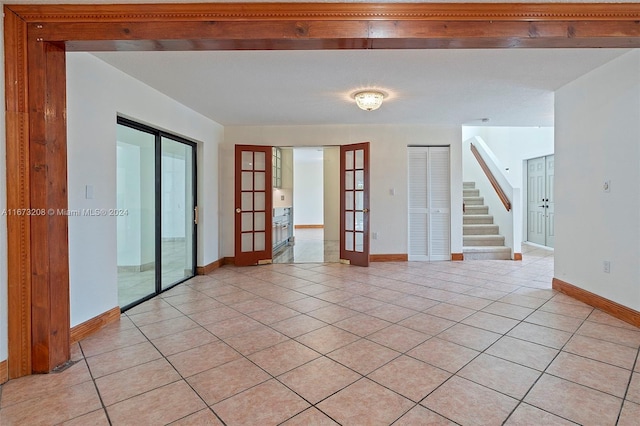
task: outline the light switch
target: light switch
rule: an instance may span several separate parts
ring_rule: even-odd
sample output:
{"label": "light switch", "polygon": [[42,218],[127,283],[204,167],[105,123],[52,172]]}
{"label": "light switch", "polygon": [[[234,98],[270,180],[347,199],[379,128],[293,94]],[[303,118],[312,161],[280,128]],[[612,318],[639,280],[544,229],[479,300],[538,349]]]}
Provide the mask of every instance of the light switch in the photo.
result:
{"label": "light switch", "polygon": [[396,191],[395,188],[392,188],[389,190],[389,194],[392,196],[396,195]]}
{"label": "light switch", "polygon": [[94,189],[93,185],[86,185],[85,190],[85,198],[88,199],[93,199],[94,197]]}

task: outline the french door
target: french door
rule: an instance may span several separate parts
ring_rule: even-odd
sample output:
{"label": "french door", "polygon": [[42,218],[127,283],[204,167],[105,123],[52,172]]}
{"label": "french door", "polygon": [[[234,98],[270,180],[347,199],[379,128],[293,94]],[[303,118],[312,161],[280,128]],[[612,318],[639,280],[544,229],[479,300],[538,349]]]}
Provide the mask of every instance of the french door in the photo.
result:
{"label": "french door", "polygon": [[194,276],[195,272],[196,238],[196,153],[195,144],[178,137],[123,118],[117,118],[117,206],[115,210],[117,235],[118,295],[120,309],[125,310],[164,291]]}
{"label": "french door", "polygon": [[554,190],[554,155],[527,160],[527,240],[531,242],[549,247],[554,247],[555,239],[554,210],[555,203]]}
{"label": "french door", "polygon": [[272,158],[273,152],[271,146],[236,145],[235,150],[235,265],[242,266],[267,263],[272,262]]}
{"label": "french door", "polygon": [[368,266],[369,260],[369,142],[341,146],[340,168],[341,172],[340,183],[340,189],[341,193],[340,206],[341,217],[340,222],[340,258],[342,262],[360,266]]}

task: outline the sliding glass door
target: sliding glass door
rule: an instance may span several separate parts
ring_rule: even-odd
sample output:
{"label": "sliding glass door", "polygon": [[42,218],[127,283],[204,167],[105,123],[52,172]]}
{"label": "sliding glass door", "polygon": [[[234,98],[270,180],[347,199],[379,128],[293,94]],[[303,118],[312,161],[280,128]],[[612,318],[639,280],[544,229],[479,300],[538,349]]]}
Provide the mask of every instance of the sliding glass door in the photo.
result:
{"label": "sliding glass door", "polygon": [[118,285],[120,308],[125,310],[195,275],[196,190],[195,173],[195,144],[176,136],[118,117],[117,134],[117,210],[126,213],[117,217]]}

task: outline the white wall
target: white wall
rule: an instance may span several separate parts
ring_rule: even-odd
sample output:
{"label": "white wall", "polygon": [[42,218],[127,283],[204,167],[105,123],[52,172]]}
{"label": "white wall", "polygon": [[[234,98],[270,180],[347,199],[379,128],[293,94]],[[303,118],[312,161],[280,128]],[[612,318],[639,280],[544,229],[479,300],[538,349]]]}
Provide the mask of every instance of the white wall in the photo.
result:
{"label": "white wall", "polygon": [[[412,125],[328,125],[324,126],[249,126],[225,127],[225,141],[220,147],[220,163],[221,181],[226,183],[221,186],[222,223],[221,236],[224,256],[234,256],[233,229],[234,214],[233,201],[233,166],[234,144],[306,146],[340,145],[367,141],[371,143],[370,208],[371,212],[370,231],[378,233],[379,238],[371,241],[371,254],[398,254],[407,253],[407,145],[451,145],[452,242],[451,249],[454,253],[462,253],[462,200],[461,133],[460,127],[443,127]],[[390,189],[395,189],[395,195],[390,195]]]}
{"label": "white wall", "polygon": [[[68,159],[68,183],[69,209],[111,209],[116,207],[116,118],[118,114],[199,142],[199,169],[198,193],[200,209],[200,223],[198,227],[198,265],[205,265],[219,259],[218,243],[217,164],[217,145],[223,134],[221,126],[191,110],[86,53],[68,53],[67,58]],[[118,305],[117,292],[116,218],[107,216],[89,217],[69,217],[70,294],[71,306],[71,326],[77,325]],[[94,185],[94,199],[85,199],[85,185]]]}
{"label": "white wall", "polygon": [[293,148],[293,180],[294,184],[293,191],[293,221],[294,225],[322,225],[324,222],[323,171],[323,161],[322,152],[317,150],[321,148]]}
{"label": "white wall", "polygon": [[[554,154],[554,127],[507,127],[485,126],[462,126],[463,142],[475,136],[481,137],[499,160],[505,170],[505,175],[514,188],[521,188],[524,182],[523,171],[523,160]],[[467,161],[476,161],[466,143],[463,149],[463,174],[466,182]]]}
{"label": "white wall", "polygon": [[[556,220],[555,277],[636,310],[640,310],[640,197],[640,81],[640,51],[635,50],[591,72],[558,90],[555,97],[555,162]],[[611,261],[611,273],[603,273],[603,260]],[[610,193],[603,192],[603,182],[611,180]]]}

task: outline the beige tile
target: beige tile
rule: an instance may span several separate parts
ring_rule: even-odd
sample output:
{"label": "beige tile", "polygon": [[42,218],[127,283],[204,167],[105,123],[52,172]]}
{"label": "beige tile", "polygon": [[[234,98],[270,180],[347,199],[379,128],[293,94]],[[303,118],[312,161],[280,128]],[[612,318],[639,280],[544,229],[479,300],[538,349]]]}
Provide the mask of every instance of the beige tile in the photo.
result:
{"label": "beige tile", "polygon": [[96,379],[95,382],[105,406],[109,406],[118,402],[176,381],[181,379],[179,375],[171,365],[163,358],[152,361]]}
{"label": "beige tile", "polygon": [[226,305],[230,305],[258,298],[258,296],[252,293],[242,290],[238,291],[221,295],[215,297],[216,300]]}
{"label": "beige tile", "polygon": [[411,401],[367,379],[363,378],[318,404],[318,408],[340,423],[345,425],[366,424],[375,425],[390,424],[401,416],[414,405]]}
{"label": "beige tile", "polygon": [[400,322],[399,325],[400,325],[431,335],[436,335],[450,327],[456,324],[456,322],[435,316],[426,314],[418,314]]}
{"label": "beige tile", "polygon": [[553,426],[567,426],[576,425],[574,423],[549,413],[527,404],[521,403],[512,414],[505,423],[505,426],[532,426],[533,422],[538,425]]}
{"label": "beige tile", "polygon": [[267,325],[271,324],[299,315],[299,312],[285,306],[277,305],[272,307],[250,313],[248,316],[262,323]]}
{"label": "beige tile", "polygon": [[288,336],[294,338],[312,331],[325,327],[328,324],[324,322],[306,315],[300,315],[272,324],[271,327]]}
{"label": "beige tile", "polygon": [[187,315],[191,315],[199,312],[208,311],[215,308],[219,308],[224,306],[224,305],[212,298],[207,298],[204,294],[200,294],[198,299],[190,301],[185,303],[179,304],[174,305],[174,307],[184,314]]}
{"label": "beige tile", "polygon": [[572,333],[576,331],[584,321],[578,318],[538,310],[525,319],[526,322],[540,325],[564,331]]}
{"label": "beige tile", "polygon": [[321,356],[319,353],[293,340],[289,340],[252,354],[248,356],[249,359],[273,376],[277,376]]}
{"label": "beige tile", "polygon": [[517,320],[483,312],[477,312],[461,321],[464,324],[469,325],[496,333],[505,334],[519,323]]}
{"label": "beige tile", "polygon": [[545,303],[545,300],[534,297],[527,296],[519,294],[511,293],[504,297],[499,300],[501,302],[528,308],[533,309],[537,309]]}
{"label": "beige tile", "polygon": [[595,308],[586,320],[607,325],[619,327],[637,331],[638,327],[626,322],[616,318],[609,314]]}
{"label": "beige tile", "polygon": [[446,303],[441,303],[425,310],[424,313],[457,322],[461,321],[475,312],[475,310],[459,306],[453,305]]}
{"label": "beige tile", "polygon": [[338,424],[332,420],[327,416],[315,408],[312,407],[293,417],[280,425],[284,426],[337,426]]}
{"label": "beige tile", "polygon": [[563,348],[564,351],[628,369],[632,369],[636,358],[637,350],[629,347],[601,340],[575,334]]}
{"label": "beige tile", "polygon": [[331,303],[312,297],[308,297],[287,303],[286,306],[291,308],[299,312],[304,313],[318,309],[323,307],[330,306]]}
{"label": "beige tile", "polygon": [[263,298],[258,298],[245,301],[230,305],[230,307],[242,313],[247,314],[258,311],[279,306],[273,302]]}
{"label": "beige tile", "polygon": [[78,342],[71,344],[70,353],[70,360],[74,362],[77,361],[84,359],[84,355],[82,351]]}
{"label": "beige tile", "polygon": [[563,331],[528,323],[521,323],[509,332],[507,335],[513,337],[557,349],[561,349],[571,336],[571,334]]}
{"label": "beige tile", "polygon": [[477,328],[462,324],[457,324],[437,335],[438,338],[452,342],[475,350],[482,351],[487,348],[502,336],[499,334]]}
{"label": "beige tile", "polygon": [[409,328],[394,324],[386,328],[367,336],[367,339],[375,342],[399,352],[403,353],[413,348],[427,340],[431,336],[411,329]]}
{"label": "beige tile", "polygon": [[509,361],[541,371],[545,370],[549,364],[555,357],[559,351],[555,349],[530,342],[506,336],[504,336],[485,351],[486,353]]}
{"label": "beige tile", "polygon": [[417,311],[423,311],[438,304],[438,302],[429,299],[414,295],[409,295],[399,299],[397,299],[392,302],[396,305],[401,306]]}
{"label": "beige tile", "polygon": [[85,382],[75,385],[61,388],[41,396],[8,406],[3,407],[0,411],[0,425],[40,425],[57,424],[72,419],[102,408],[93,382]]}
{"label": "beige tile", "polygon": [[359,337],[351,333],[345,331],[333,326],[327,326],[295,338],[297,341],[323,354],[325,354],[353,342],[354,341],[359,339]]}
{"label": "beige tile", "polygon": [[522,320],[532,313],[534,309],[524,307],[496,301],[490,305],[482,309],[482,311],[518,320]]}
{"label": "beige tile", "polygon": [[457,375],[520,400],[531,387],[542,372],[489,355],[481,354],[458,372]]}
{"label": "beige tile", "polygon": [[418,312],[412,309],[407,308],[387,303],[366,312],[368,314],[392,323],[395,323],[414,315],[418,313]]}
{"label": "beige tile", "polygon": [[232,318],[243,316],[240,312],[225,306],[216,308],[191,314],[189,317],[194,321],[203,326],[226,320]]}
{"label": "beige tile", "polygon": [[205,426],[203,425],[212,426],[222,426],[223,424],[213,412],[208,408],[206,408],[175,421],[176,422],[171,423],[172,426]]}
{"label": "beige tile", "polygon": [[614,425],[622,403],[621,399],[551,375],[543,374],[523,401],[527,403],[546,411],[580,424],[601,425]]}
{"label": "beige tile", "polygon": [[265,381],[271,377],[244,357],[230,362],[198,374],[187,379],[187,381],[193,388],[204,400],[209,405],[211,405]]}
{"label": "beige tile", "polygon": [[87,365],[84,361],[80,361],[60,373],[41,375],[31,375],[12,380],[2,385],[1,392],[0,407],[4,408],[8,406],[34,399],[50,396],[68,387],[91,381],[91,377]]}
{"label": "beige tile", "polygon": [[519,401],[462,378],[454,376],[428,396],[421,404],[427,408],[460,424],[473,424],[486,425],[501,424],[516,406]]}
{"label": "beige tile", "polygon": [[120,348],[146,342],[147,338],[136,328],[124,328],[122,329],[104,329],[86,339],[80,341],[80,345],[85,356],[86,357],[92,356],[111,351]]}
{"label": "beige tile", "polygon": [[464,366],[479,354],[479,352],[435,337],[413,349],[406,354],[410,356],[426,362],[434,366],[445,370],[449,372],[454,373]]}
{"label": "beige tile", "polygon": [[358,312],[353,310],[336,305],[332,305],[326,307],[307,312],[307,316],[308,315],[315,318],[325,322],[331,324],[358,314]]}
{"label": "beige tile", "polygon": [[553,313],[574,317],[578,319],[584,320],[590,315],[593,310],[593,308],[589,306],[582,304],[579,305],[571,303],[567,303],[559,302],[557,297],[555,297],[540,307],[540,310]]}
{"label": "beige tile", "polygon": [[347,318],[341,321],[334,323],[335,326],[354,334],[363,337],[389,326],[391,323],[382,319],[366,314],[359,314],[352,317]]}
{"label": "beige tile", "polygon": [[578,329],[577,334],[603,340],[637,349],[640,345],[640,331],[611,326],[587,321]]}
{"label": "beige tile", "polygon": [[222,341],[212,342],[168,357],[167,359],[180,374],[181,376],[186,378],[198,373],[205,371],[241,357],[241,355]]}
{"label": "beige tile", "polygon": [[[95,411],[88,413],[67,421],[61,423],[61,426],[109,426],[110,424],[105,412],[102,408]],[[2,424],[1,417],[0,418],[0,424]]]}
{"label": "beige tile", "polygon": [[225,339],[226,343],[241,353],[246,356],[290,339],[288,337],[268,327],[263,326],[239,335],[233,336]]}
{"label": "beige tile", "polygon": [[277,425],[309,407],[308,403],[277,381],[273,379],[216,404],[212,407],[225,423],[229,425]]}
{"label": "beige tile", "polygon": [[327,356],[336,361],[354,370],[363,375],[367,374],[385,364],[400,355],[399,352],[395,351],[383,346],[365,339],[361,339],[327,354]]}
{"label": "beige tile", "polygon": [[368,377],[372,380],[416,402],[418,402],[449,378],[452,374],[432,366],[423,362],[407,356],[400,356],[372,373]]}
{"label": "beige tile", "polygon": [[638,419],[640,419],[640,405],[629,401],[625,401],[621,411],[617,425],[620,426],[638,426]]}
{"label": "beige tile", "polygon": [[87,362],[91,370],[92,377],[96,378],[133,367],[162,357],[160,353],[151,343],[147,342],[142,343],[117,349],[109,352],[87,358]]}
{"label": "beige tile", "polygon": [[475,310],[480,310],[484,308],[492,303],[492,301],[483,298],[477,297],[467,294],[462,294],[447,301],[448,304],[464,307]]}
{"label": "beige tile", "polygon": [[127,312],[127,315],[134,324],[139,327],[162,321],[179,317],[185,315],[177,309],[171,306],[167,306],[162,308],[156,309],[142,313],[136,314],[131,314]]}
{"label": "beige tile", "polygon": [[154,424],[166,424],[185,417],[207,407],[193,390],[184,381],[179,381],[123,401],[111,406],[107,407],[110,420],[114,425],[125,424],[149,425]]}
{"label": "beige tile", "polygon": [[397,421],[393,423],[393,426],[414,426],[418,425],[441,426],[453,426],[455,423],[419,405],[410,410]]}
{"label": "beige tile", "polygon": [[203,345],[214,342],[219,340],[216,336],[212,335],[209,331],[201,327],[186,330],[186,331],[159,338],[152,341],[153,345],[165,356],[169,356],[181,352]]}
{"label": "beige tile", "polygon": [[148,339],[155,339],[176,333],[185,331],[189,329],[199,327],[199,325],[186,316],[184,316],[175,318],[154,323],[140,327],[140,329]]}
{"label": "beige tile", "polygon": [[203,326],[209,331],[217,337],[221,339],[225,339],[236,335],[243,334],[254,329],[266,327],[263,324],[247,316],[244,315],[236,317],[213,323]]}
{"label": "beige tile", "polygon": [[308,401],[314,404],[341,389],[358,380],[361,376],[347,368],[328,358],[322,357],[309,362],[278,377],[280,381],[300,395]]}
{"label": "beige tile", "polygon": [[631,401],[637,404],[640,404],[640,373],[636,372],[632,376],[627,393],[626,399]]}

